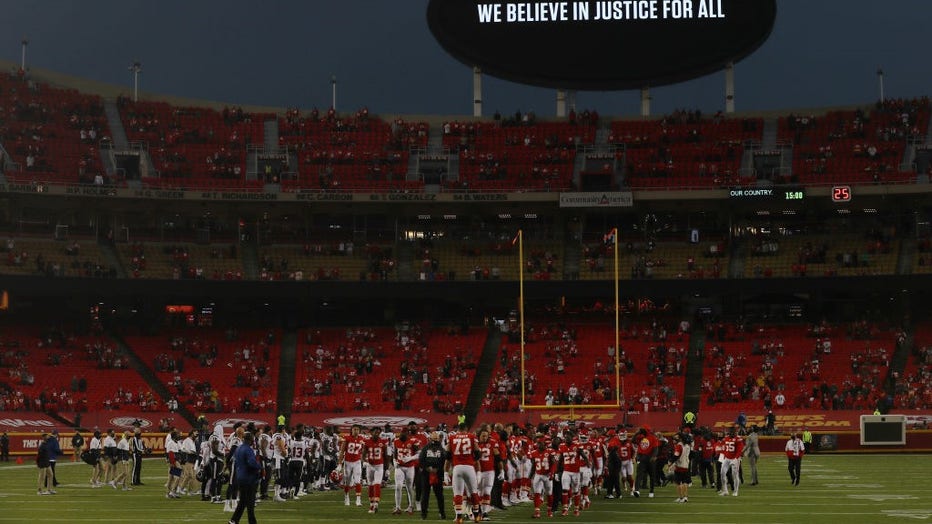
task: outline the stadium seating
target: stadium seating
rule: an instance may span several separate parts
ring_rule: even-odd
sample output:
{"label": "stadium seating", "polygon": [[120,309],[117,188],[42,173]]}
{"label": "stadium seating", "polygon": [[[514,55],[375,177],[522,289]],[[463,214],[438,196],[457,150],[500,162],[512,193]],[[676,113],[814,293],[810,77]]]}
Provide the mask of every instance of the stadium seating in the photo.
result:
{"label": "stadium seating", "polygon": [[137,243],[117,245],[117,252],[130,278],[179,279],[243,280],[244,276],[242,265],[236,245],[206,245],[182,242],[177,243],[137,242]]}
{"label": "stadium seating", "polygon": [[0,242],[0,252],[3,258],[0,262],[0,274],[39,275],[59,277],[81,277],[110,278],[116,276],[116,269],[111,267],[104,259],[95,240],[73,240],[63,241],[10,236],[6,241]]}
{"label": "stadium seating", "polygon": [[612,122],[609,142],[624,147],[616,154],[625,166],[627,185],[634,189],[731,187],[740,183],[738,175],[745,143],[749,141],[762,141],[763,119],[731,119],[719,114],[709,117],[696,112],[678,111],[661,119]]}
{"label": "stadium seating", "polygon": [[262,144],[264,139],[264,121],[274,115],[247,113],[235,108],[218,111],[205,107],[181,107],[162,102],[142,101],[135,102],[121,98],[120,112],[124,129],[129,141],[145,143],[159,176],[145,178],[142,182],[151,187],[183,187],[203,189],[235,188],[261,190],[264,180],[246,181],[246,151],[249,144]]}
{"label": "stadium seating", "polygon": [[[541,324],[527,328],[524,363],[526,388],[525,402],[529,405],[570,404],[616,404],[616,396],[614,364],[615,329],[611,326],[586,324],[573,327]],[[619,332],[621,351],[618,355],[621,392],[625,408],[637,411],[675,411],[681,406],[684,393],[688,336],[678,332],[667,334],[663,328],[636,325]],[[518,411],[520,407],[521,356],[518,341],[513,339],[502,346],[499,366],[494,370],[484,408],[488,411]]]}
{"label": "stadium seating", "polygon": [[729,332],[728,336],[711,337],[704,352],[705,372],[702,388],[704,401],[710,405],[727,404],[729,408],[760,412],[767,409],[849,409],[872,410],[884,394],[883,389],[889,370],[889,361],[895,348],[895,332],[885,327],[861,322],[845,326],[818,325],[807,328],[802,326],[761,326]]}
{"label": "stadium seating", "polygon": [[57,330],[27,326],[21,326],[6,330],[3,337],[3,346],[0,350],[0,363],[5,369],[4,375],[9,388],[0,393],[0,411],[15,410],[58,412],[78,412],[125,409],[135,411],[157,411],[162,404],[139,374],[129,367],[128,360],[113,341],[101,336],[77,336]]}
{"label": "stadium seating", "polygon": [[98,149],[101,142],[109,140],[110,133],[100,96],[84,94],[72,89],[55,88],[46,84],[27,81],[16,75],[0,75],[0,103],[5,113],[0,122],[0,143],[18,166],[18,170],[8,170],[5,175],[9,181],[23,183],[94,184],[96,175],[101,175],[100,183],[120,183],[120,180],[109,179],[102,166]]}
{"label": "stadium seating", "polygon": [[275,411],[280,357],[280,332],[273,330],[224,330],[209,327],[167,330],[157,336],[128,336],[125,341],[141,359],[151,366],[159,380],[166,385],[177,400],[195,413],[216,412],[271,412]]}
{"label": "stadium seating", "polygon": [[293,410],[300,412],[316,411],[337,412],[360,410],[434,412],[453,413],[463,409],[466,395],[471,387],[486,335],[485,331],[475,330],[463,334],[455,330],[429,329],[424,332],[419,326],[405,325],[397,329],[367,328],[306,330],[300,338]]}

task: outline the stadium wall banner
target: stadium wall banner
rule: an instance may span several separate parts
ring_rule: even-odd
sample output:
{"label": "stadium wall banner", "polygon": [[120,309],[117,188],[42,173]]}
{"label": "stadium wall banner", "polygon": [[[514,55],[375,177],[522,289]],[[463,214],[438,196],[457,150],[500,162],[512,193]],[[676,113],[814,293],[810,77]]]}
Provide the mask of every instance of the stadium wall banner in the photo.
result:
{"label": "stadium wall banner", "polygon": [[559,207],[564,208],[628,208],[633,207],[634,203],[633,193],[627,192],[580,192],[576,193],[561,193],[559,197]]}
{"label": "stadium wall banner", "polygon": [[519,83],[560,89],[601,90],[639,89],[684,81],[714,72],[753,53],[769,38],[775,23],[777,10],[776,0],[580,0],[558,1],[431,0],[427,9],[428,25],[439,45],[456,59],[470,67],[479,67],[483,73]]}

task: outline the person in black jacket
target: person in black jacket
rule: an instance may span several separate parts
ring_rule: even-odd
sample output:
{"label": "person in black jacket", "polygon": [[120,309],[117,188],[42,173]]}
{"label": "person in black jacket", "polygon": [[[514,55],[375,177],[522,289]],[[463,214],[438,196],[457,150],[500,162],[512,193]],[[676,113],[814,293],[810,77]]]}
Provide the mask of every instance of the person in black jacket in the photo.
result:
{"label": "person in black jacket", "polygon": [[76,430],[71,440],[73,451],[73,462],[78,461],[84,449],[85,444],[85,440],[83,436]]}
{"label": "person in black jacket", "polygon": [[140,486],[144,484],[141,481],[141,470],[143,457],[147,452],[146,447],[141,435],[141,428],[136,425],[131,442],[130,450],[132,454],[133,462],[133,467],[131,483],[134,486]]}
{"label": "person in black jacket", "polygon": [[445,520],[445,508],[443,488],[444,473],[449,456],[448,451],[442,447],[440,433],[435,431],[431,434],[429,443],[421,451],[419,455],[419,463],[422,470],[421,481],[421,517],[426,520],[431,491],[435,493],[439,509],[440,518]]}
{"label": "person in black jacket", "polygon": [[229,522],[233,524],[238,524],[244,511],[248,514],[248,524],[256,524],[255,508],[256,496],[261,474],[263,470],[253,448],[255,438],[252,432],[245,432],[242,437],[242,443],[238,445],[232,460],[236,473],[234,482],[238,493],[238,502],[235,508],[234,513]]}
{"label": "person in black jacket", "polygon": [[47,433],[42,433],[36,457],[36,463],[38,470],[38,482],[37,495],[49,495],[55,493],[52,484],[53,477],[50,460],[49,437]]}

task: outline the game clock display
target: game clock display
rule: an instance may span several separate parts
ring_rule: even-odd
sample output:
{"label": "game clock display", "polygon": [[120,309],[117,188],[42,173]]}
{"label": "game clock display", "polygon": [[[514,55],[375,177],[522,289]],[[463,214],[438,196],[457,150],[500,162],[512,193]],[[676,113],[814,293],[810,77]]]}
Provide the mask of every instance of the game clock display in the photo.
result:
{"label": "game clock display", "polygon": [[850,202],[852,198],[852,192],[850,186],[834,186],[831,190],[831,198],[833,202],[838,203],[843,203]]}
{"label": "game clock display", "polygon": [[762,188],[738,188],[730,190],[729,197],[734,200],[747,201],[793,202],[801,202],[805,200],[806,196],[804,188],[795,187]]}

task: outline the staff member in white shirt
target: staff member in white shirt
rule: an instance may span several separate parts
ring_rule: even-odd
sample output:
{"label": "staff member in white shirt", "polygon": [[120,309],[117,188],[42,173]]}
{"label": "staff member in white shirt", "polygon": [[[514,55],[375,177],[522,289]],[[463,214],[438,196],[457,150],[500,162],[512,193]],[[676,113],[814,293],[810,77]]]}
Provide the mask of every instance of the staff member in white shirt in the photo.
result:
{"label": "staff member in white shirt", "polygon": [[798,486],[801,474],[801,461],[804,454],[804,445],[798,433],[792,434],[786,445],[785,449],[788,460],[788,469],[791,481],[791,485]]}

